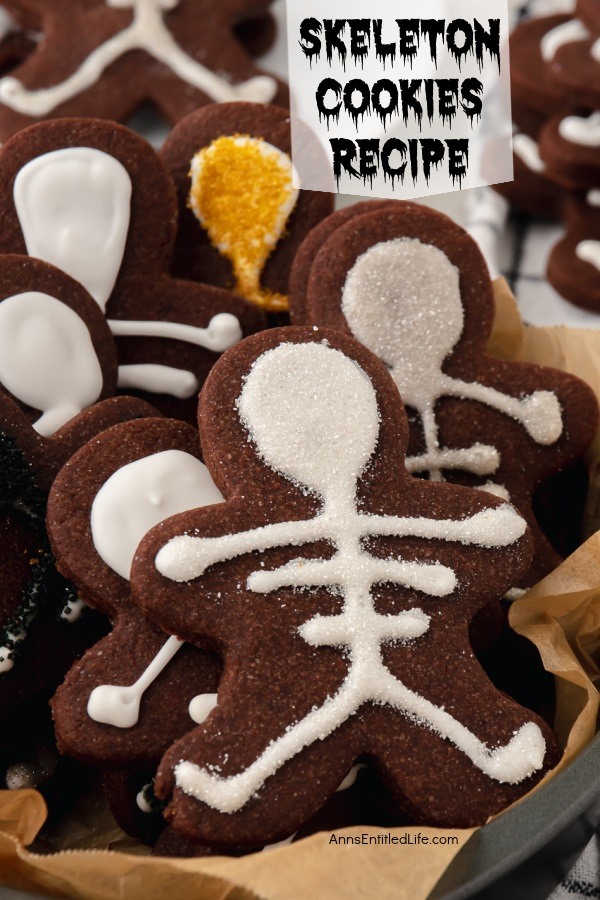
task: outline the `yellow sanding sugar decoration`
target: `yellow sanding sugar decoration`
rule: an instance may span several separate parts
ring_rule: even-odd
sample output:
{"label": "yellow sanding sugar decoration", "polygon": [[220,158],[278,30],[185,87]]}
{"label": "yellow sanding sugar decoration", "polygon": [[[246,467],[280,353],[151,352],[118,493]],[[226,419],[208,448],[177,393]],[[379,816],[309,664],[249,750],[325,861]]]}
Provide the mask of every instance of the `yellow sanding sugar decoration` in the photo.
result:
{"label": "yellow sanding sugar decoration", "polygon": [[286,224],[298,198],[298,191],[293,184],[293,165],[288,155],[264,140],[242,135],[220,137],[193,157],[190,171],[191,185],[189,205],[219,252],[231,261],[236,279],[236,291],[247,300],[269,311],[282,311],[288,308],[287,297],[261,288],[260,279],[268,258],[284,232]]}

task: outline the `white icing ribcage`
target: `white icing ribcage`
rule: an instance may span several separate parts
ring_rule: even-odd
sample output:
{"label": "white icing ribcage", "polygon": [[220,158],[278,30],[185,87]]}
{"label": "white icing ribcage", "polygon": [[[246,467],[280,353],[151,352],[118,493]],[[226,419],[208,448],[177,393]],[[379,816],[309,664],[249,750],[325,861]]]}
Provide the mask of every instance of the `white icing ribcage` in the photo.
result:
{"label": "white icing ribcage", "polygon": [[14,77],[7,76],[0,80],[0,102],[23,115],[34,117],[46,116],[59,106],[71,100],[94,85],[112,63],[131,51],[142,50],[167,67],[176,75],[191,86],[200,90],[215,102],[240,100],[269,103],[276,92],[276,81],[268,76],[257,76],[239,85],[233,85],[225,76],[216,74],[186,54],[178,44],[164,22],[163,10],[175,7],[176,3],[162,0],[108,0],[108,5],[133,8],[134,17],[130,26],[98,46],[66,80],[50,87],[30,90]]}
{"label": "white icing ribcage", "polygon": [[[377,536],[414,537],[492,548],[510,546],[526,532],[525,521],[508,505],[487,509],[460,520],[364,514],[356,509],[356,485],[376,446],[379,429],[379,413],[373,385],[354,361],[324,344],[282,344],[259,358],[247,377],[238,404],[239,415],[264,462],[278,472],[301,483],[323,499],[322,510],[313,519],[275,523],[236,534],[207,538],[179,534],[159,550],[154,563],[162,576],[181,583],[200,577],[209,567],[252,552],[325,540],[337,551],[330,560],[311,560],[302,556],[274,570],[256,569],[247,578],[247,589],[266,594],[283,587],[335,589],[345,599],[339,615],[312,617],[298,631],[309,645],[344,647],[350,659],[349,672],[338,692],[272,742],[254,763],[242,773],[224,779],[186,760],[174,769],[179,788],[223,812],[240,810],[271,774],[305,747],[330,734],[367,702],[388,704],[452,741],[479,769],[498,781],[518,782],[542,766],[546,746],[538,726],[528,722],[505,747],[492,750],[443,709],[405,687],[381,662],[381,644],[387,641],[412,642],[427,633],[431,619],[417,606],[392,616],[378,614],[371,595],[374,584],[383,582],[402,585],[432,597],[450,597],[458,583],[456,572],[443,564],[375,558],[364,547],[364,539]],[[357,434],[353,419],[358,406],[362,430]],[[285,443],[286,431],[292,446]]]}

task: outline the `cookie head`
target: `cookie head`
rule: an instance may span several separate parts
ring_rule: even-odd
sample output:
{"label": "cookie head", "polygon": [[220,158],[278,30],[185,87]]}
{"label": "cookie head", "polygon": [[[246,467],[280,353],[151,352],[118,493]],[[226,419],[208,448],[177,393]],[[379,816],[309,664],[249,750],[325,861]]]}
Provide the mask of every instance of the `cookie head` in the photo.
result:
{"label": "cookie head", "polygon": [[[250,301],[270,309],[286,308],[286,297],[261,290],[260,278],[268,258],[282,236],[298,198],[292,163],[288,155],[265,141],[247,136],[225,136],[215,140],[193,158],[190,173],[191,184],[189,204],[214,246],[231,262],[236,280],[235,291]],[[247,185],[253,186],[249,197],[243,192]]]}
{"label": "cookie head", "polygon": [[[398,372],[400,393],[408,400],[406,393],[413,396],[419,385],[427,382],[431,368],[440,368],[455,347],[463,331],[464,315],[460,294],[459,273],[442,250],[433,245],[424,243],[415,238],[399,238],[376,244],[359,257],[347,275],[342,294],[342,311],[354,336],[377,355],[389,369]],[[424,358],[421,347],[426,345],[430,352]]]}
{"label": "cookie head", "polygon": [[36,260],[11,255],[3,257],[0,278],[0,387],[30,416],[34,428],[41,436],[51,436],[85,409],[114,392],[116,388],[116,348],[105,320],[83,287],[53,267]]}

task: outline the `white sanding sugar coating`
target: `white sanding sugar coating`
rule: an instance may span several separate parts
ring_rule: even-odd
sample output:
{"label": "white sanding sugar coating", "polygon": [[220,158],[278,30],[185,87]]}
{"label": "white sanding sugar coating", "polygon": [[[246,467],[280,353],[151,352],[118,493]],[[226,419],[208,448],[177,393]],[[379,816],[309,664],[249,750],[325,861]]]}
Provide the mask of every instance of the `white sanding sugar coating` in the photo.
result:
{"label": "white sanding sugar coating", "polygon": [[14,185],[14,203],[29,255],[53,264],[83,285],[103,310],[111,294],[122,263],[129,228],[132,185],[128,172],[120,162],[105,152],[88,147],[71,147],[50,152],[34,158],[18,172]]}
{"label": "white sanding sugar coating", "polygon": [[43,413],[33,427],[44,436],[52,435],[72,418],[99,398],[103,385],[103,374],[86,324],[69,306],[45,293],[32,291],[9,297],[0,303],[0,383],[21,402]]}
{"label": "white sanding sugar coating", "polygon": [[35,90],[29,90],[16,78],[7,76],[0,80],[0,103],[24,115],[34,117],[46,116],[60,105],[69,101],[96,84],[111,64],[131,51],[144,51],[192,87],[200,90],[215,102],[240,101],[267,103],[273,98],[277,86],[275,80],[268,76],[258,76],[238,85],[233,85],[225,75],[216,74],[186,53],[176,41],[164,20],[164,11],[176,8],[180,0],[106,0],[108,6],[133,9],[133,20],[129,26],[97,47],[69,77],[59,84]]}
{"label": "white sanding sugar coating", "polygon": [[177,513],[223,501],[223,497],[215,485],[203,463],[192,455],[179,450],[172,449],[141,458],[122,467],[112,474],[99,490],[91,507],[91,532],[95,548],[103,561],[128,581],[135,552],[144,535],[157,524]]}
{"label": "white sanding sugar coating", "polygon": [[347,276],[342,295],[342,311],[354,336],[384,361],[396,383],[404,403],[417,411],[422,421],[426,448],[422,455],[407,458],[406,465],[410,473],[427,472],[431,480],[441,481],[443,469],[458,469],[482,476],[495,472],[501,463],[500,454],[494,446],[478,443],[469,448],[449,449],[440,447],[435,410],[437,400],[446,396],[483,403],[517,420],[537,444],[552,445],[563,432],[561,408],[555,393],[538,391],[527,397],[515,398],[482,384],[465,382],[447,375],[442,371],[442,364],[457,344],[463,329],[464,319],[458,271],[440,249],[411,238],[399,238],[374,245],[358,258]]}
{"label": "white sanding sugar coating", "polygon": [[546,62],[551,62],[559,48],[566,44],[573,42],[586,40],[590,37],[590,33],[583,23],[577,19],[572,19],[549,31],[542,37],[540,45],[542,59]]}
{"label": "white sanding sugar coating", "polygon": [[357,483],[374,453],[379,434],[380,416],[373,384],[357,363],[325,343],[283,344],[265,353],[255,362],[245,382],[238,403],[239,415],[260,457],[270,467],[322,499],[322,509],[313,519],[278,523],[223,537],[203,538],[184,535],[173,538],[156,555],[157,570],[174,581],[187,581],[201,576],[209,566],[252,552],[326,539],[337,550],[330,560],[313,560],[300,557],[270,572],[261,568],[249,575],[246,587],[257,593],[268,593],[284,587],[335,589],[345,599],[341,613],[330,616],[317,615],[298,629],[302,638],[313,647],[334,646],[346,649],[350,662],[349,673],[338,692],[268,745],[262,755],[243,772],[225,779],[186,760],[174,768],[178,787],[226,814],[241,809],[271,774],[311,744],[328,736],[367,702],[386,703],[452,741],[481,771],[500,781],[518,782],[542,766],[546,746],[538,726],[528,722],[504,747],[490,749],[448,713],[407,688],[388,671],[381,660],[381,645],[386,642],[409,642],[427,633],[431,620],[418,606],[390,616],[376,612],[371,591],[376,582],[398,584],[432,597],[449,597],[458,583],[453,569],[438,563],[375,558],[364,547],[365,538],[376,536],[412,536],[490,547],[505,547],[517,541],[527,529],[524,521],[510,505],[485,510],[463,520],[437,520],[424,517],[399,517],[359,513],[356,504]]}
{"label": "white sanding sugar coating", "polygon": [[576,248],[576,253],[579,258],[593,266],[600,271],[600,241],[586,240],[579,243]]}
{"label": "white sanding sugar coating", "polygon": [[[91,530],[95,547],[102,559],[123,578],[128,579],[136,549],[145,534],[153,527],[170,516],[191,509],[222,502],[223,498],[204,465],[190,454],[177,450],[168,450],[134,461],[117,470],[104,484],[94,499],[91,511]],[[143,694],[165,668],[183,645],[176,637],[170,637],[134,684],[129,686],[101,685],[93,690],[88,701],[88,715],[95,721],[121,728],[133,727],[138,721],[140,705]]]}
{"label": "white sanding sugar coating", "polygon": [[513,152],[529,169],[537,173],[542,173],[545,169],[545,164],[540,155],[538,145],[532,138],[524,134],[520,133],[513,136]]}
{"label": "white sanding sugar coating", "polygon": [[559,128],[559,132],[562,137],[570,142],[593,148],[600,148],[600,111],[591,113],[588,117],[571,116],[567,117],[560,122]]}

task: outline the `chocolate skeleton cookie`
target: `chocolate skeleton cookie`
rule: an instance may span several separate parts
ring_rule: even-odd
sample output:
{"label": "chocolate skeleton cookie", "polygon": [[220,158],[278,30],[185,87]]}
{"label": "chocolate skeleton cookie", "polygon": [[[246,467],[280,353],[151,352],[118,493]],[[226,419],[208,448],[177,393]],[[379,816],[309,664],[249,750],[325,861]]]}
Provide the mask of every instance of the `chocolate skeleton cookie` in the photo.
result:
{"label": "chocolate skeleton cookie", "polygon": [[416,821],[458,826],[481,822],[526,791],[559,756],[548,727],[494,689],[477,664],[468,642],[468,622],[478,610],[512,586],[529,565],[531,545],[524,520],[504,501],[480,491],[411,478],[403,464],[409,430],[396,387],[383,365],[373,354],[346,335],[312,326],[271,330],[247,339],[222,357],[207,380],[200,401],[201,441],[205,463],[226,501],[219,506],[177,515],[153,529],[138,546],[130,580],[135,601],[166,631],[201,646],[207,639],[220,647],[225,659],[218,704],[204,724],[176,743],[163,758],[154,786],[158,797],[171,800],[165,814],[179,832],[197,840],[244,847],[286,838],[320,809],[359,758],[367,756],[385,780],[396,802]]}
{"label": "chocolate skeleton cookie", "polygon": [[3,141],[22,128],[44,119],[84,115],[120,121],[126,120],[142,102],[150,99],[172,124],[204,104],[242,99],[262,103],[287,101],[287,89],[279,80],[258,70],[232,29],[248,18],[265,11],[268,5],[264,0],[228,0],[219,4],[208,0],[62,0],[7,0],[6,7],[30,20],[32,26],[43,33],[43,40],[21,65],[0,81],[0,136]]}
{"label": "chocolate skeleton cookie", "polygon": [[264,324],[260,312],[229,292],[210,286],[175,280],[166,271],[177,227],[176,199],[169,176],[153,149],[140,137],[119,125],[95,120],[65,119],[34,126],[11,139],[0,151],[0,171],[4,214],[0,226],[0,252],[28,253],[58,266],[84,285],[107,318],[119,352],[119,388],[152,399],[164,411],[195,420],[196,393],[219,352]]}
{"label": "chocolate skeleton cookie", "polygon": [[597,4],[596,0],[577,0],[576,7],[576,12],[578,17],[592,33],[600,34],[600,9]]}
{"label": "chocolate skeleton cookie", "polygon": [[117,361],[113,339],[102,313],[83,287],[64,273],[39,260],[11,255],[0,257],[0,454],[4,482],[0,496],[3,564],[0,597],[0,717],[6,737],[3,746],[18,741],[23,727],[27,729],[32,703],[47,701],[73,661],[104,632],[104,619],[91,615],[80,616],[83,606],[73,587],[58,575],[48,543],[44,521],[47,495],[54,476],[75,450],[111,424],[148,413],[152,408],[135,398],[110,398],[116,389]]}
{"label": "chocolate skeleton cookie", "polygon": [[477,486],[506,497],[523,513],[535,537],[535,559],[522,585],[531,585],[556,565],[558,558],[538,526],[531,508],[532,492],[553,474],[584,453],[595,433],[598,417],[597,404],[591,389],[576,377],[552,369],[494,359],[485,352],[493,322],[494,302],[487,267],[475,242],[448,218],[425,207],[397,203],[395,207],[356,217],[335,230],[310,260],[302,258],[310,272],[304,297],[294,297],[293,309],[304,309],[304,322],[339,329],[362,341],[385,362],[409,411],[411,437],[406,467],[415,475]]}
{"label": "chocolate skeleton cookie", "polygon": [[307,233],[334,208],[331,194],[298,190],[293,179],[289,112],[281,109],[245,103],[211,105],[191,115],[174,129],[161,151],[161,156],[175,183],[179,203],[180,222],[173,261],[175,274],[234,290],[253,304],[274,312],[286,311],[289,270],[296,251]]}
{"label": "chocolate skeleton cookie", "polygon": [[600,189],[593,189],[582,195],[572,195],[565,204],[566,235],[552,248],[548,263],[548,280],[559,293],[581,307],[596,312],[600,312]]}
{"label": "chocolate skeleton cookie", "polygon": [[131,422],[108,430],[78,452],[56,478],[48,506],[48,528],[59,567],[92,606],[102,611],[112,621],[112,632],[74,666],[52,700],[59,749],[82,761],[99,767],[143,771],[155,769],[165,748],[205,718],[216,703],[220,663],[215,653],[182,644],[176,637],[168,637],[142,615],[130,601],[129,573],[138,542],[152,526],[179,511],[220,502],[221,497],[199,458],[197,430],[181,422],[156,418]]}

